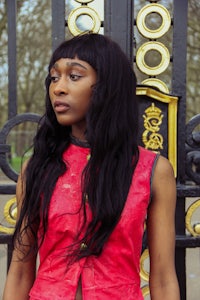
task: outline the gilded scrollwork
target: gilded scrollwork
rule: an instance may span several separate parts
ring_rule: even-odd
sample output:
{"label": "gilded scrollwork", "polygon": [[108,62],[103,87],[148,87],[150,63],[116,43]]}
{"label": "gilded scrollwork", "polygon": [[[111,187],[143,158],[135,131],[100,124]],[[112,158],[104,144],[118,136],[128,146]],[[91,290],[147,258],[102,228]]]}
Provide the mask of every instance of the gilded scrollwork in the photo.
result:
{"label": "gilded scrollwork", "polygon": [[188,123],[186,127],[186,173],[188,177],[188,179],[193,181],[197,184],[200,184],[200,131],[198,130],[200,123],[200,114],[194,116]]}
{"label": "gilded scrollwork", "polygon": [[[146,96],[150,97],[150,98],[160,102],[162,103],[166,103],[168,106],[168,117],[167,121],[168,127],[168,158],[170,161],[174,169],[174,173],[176,177],[177,173],[177,109],[178,97],[176,97],[166,94],[162,93],[159,91],[150,87],[146,87],[140,86],[141,87],[137,87],[137,95]],[[159,144],[163,141],[158,139],[162,138],[159,135],[158,137],[154,137],[155,141],[158,138],[157,144]],[[159,127],[162,124],[158,124]],[[146,137],[144,135],[144,141]],[[156,130],[158,129],[156,126]]]}
{"label": "gilded scrollwork", "polygon": [[145,114],[143,115],[144,121],[144,125],[145,131],[144,131],[142,136],[142,140],[145,146],[145,148],[158,151],[158,150],[163,149],[163,136],[159,133],[160,129],[160,125],[162,124],[163,115],[161,110],[152,103],[150,107],[149,107],[145,110]]}

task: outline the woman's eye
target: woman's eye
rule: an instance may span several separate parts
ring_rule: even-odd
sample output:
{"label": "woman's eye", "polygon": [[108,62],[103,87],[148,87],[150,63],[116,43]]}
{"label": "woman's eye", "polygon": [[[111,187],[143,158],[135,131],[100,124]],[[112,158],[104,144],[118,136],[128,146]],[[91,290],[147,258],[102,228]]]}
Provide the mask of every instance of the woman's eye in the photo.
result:
{"label": "woman's eye", "polygon": [[80,78],[82,77],[82,76],[75,74],[70,74],[70,78],[72,81],[76,81]]}
{"label": "woman's eye", "polygon": [[52,82],[57,82],[58,80],[58,76],[50,76],[51,83]]}

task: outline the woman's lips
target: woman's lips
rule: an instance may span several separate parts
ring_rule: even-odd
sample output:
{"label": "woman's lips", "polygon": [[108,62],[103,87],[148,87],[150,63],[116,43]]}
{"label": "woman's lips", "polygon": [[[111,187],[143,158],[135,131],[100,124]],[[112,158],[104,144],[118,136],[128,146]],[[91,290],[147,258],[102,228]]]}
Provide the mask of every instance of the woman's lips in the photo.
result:
{"label": "woman's lips", "polygon": [[70,107],[68,104],[62,101],[55,101],[54,104],[54,110],[59,113],[62,113],[68,111]]}

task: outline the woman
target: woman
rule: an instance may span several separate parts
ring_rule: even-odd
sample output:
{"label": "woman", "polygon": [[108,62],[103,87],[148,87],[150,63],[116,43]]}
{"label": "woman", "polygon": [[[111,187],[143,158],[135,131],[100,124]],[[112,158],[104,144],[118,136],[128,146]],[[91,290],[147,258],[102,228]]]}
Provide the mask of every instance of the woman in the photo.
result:
{"label": "woman", "polygon": [[[104,36],[96,34],[84,34],[63,43],[54,52],[49,65],[49,73],[46,79],[46,111],[34,140],[34,151],[32,157],[24,166],[17,184],[18,211],[19,215],[14,236],[14,249],[4,293],[4,300],[47,299],[61,300],[68,299],[138,300],[143,299],[140,287],[139,262],[141,250],[144,222],[147,214],[148,243],[150,254],[150,285],[151,299],[156,300],[180,300],[178,285],[174,265],[174,248],[175,240],[174,217],[176,194],[176,186],[172,168],[168,160],[137,145],[138,117],[136,90],[136,79],[130,63],[117,44]],[[39,268],[36,276],[36,257],[39,250],[40,258]]]}

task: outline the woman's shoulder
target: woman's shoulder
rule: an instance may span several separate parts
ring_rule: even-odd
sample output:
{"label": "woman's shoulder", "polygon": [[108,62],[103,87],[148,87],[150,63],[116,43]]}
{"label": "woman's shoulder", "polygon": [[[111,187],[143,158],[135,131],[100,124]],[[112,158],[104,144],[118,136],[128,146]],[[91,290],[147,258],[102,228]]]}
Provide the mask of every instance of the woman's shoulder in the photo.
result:
{"label": "woman's shoulder", "polygon": [[173,168],[169,160],[163,156],[161,155],[160,155],[155,166],[153,178],[152,190],[154,195],[157,195],[160,200],[159,200],[160,202],[162,198],[164,201],[169,201],[169,197],[174,199],[174,195],[176,190],[176,182]]}
{"label": "woman's shoulder", "polygon": [[157,160],[155,171],[155,175],[159,178],[168,177],[173,177],[174,179],[174,171],[172,166],[169,160],[163,156],[161,155],[160,154]]}

